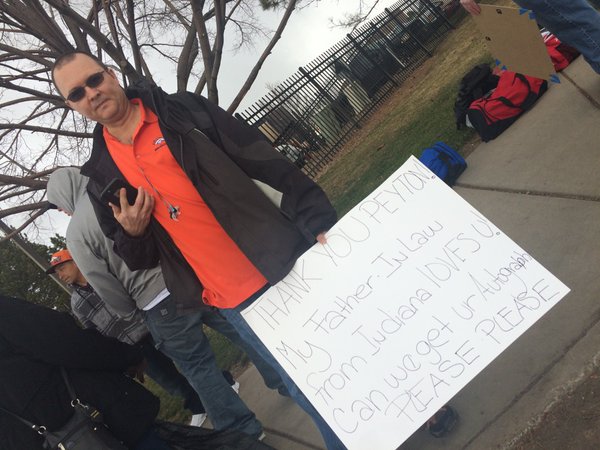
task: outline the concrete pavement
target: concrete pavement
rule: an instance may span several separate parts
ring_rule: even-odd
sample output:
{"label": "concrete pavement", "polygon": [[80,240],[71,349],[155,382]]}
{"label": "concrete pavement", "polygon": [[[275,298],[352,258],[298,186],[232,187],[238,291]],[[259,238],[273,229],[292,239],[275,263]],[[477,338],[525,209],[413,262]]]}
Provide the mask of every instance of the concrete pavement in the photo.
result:
{"label": "concrete pavement", "polygon": [[[580,57],[561,76],[562,84],[552,85],[536,106],[497,139],[480,145],[468,158],[469,167],[459,180],[456,191],[566,284],[573,291],[514,343],[449,402],[460,412],[461,420],[456,430],[449,438],[435,439],[422,430],[417,432],[400,448],[405,449],[488,449],[501,448],[534,421],[595,363],[600,351],[600,232],[600,79]],[[241,395],[267,428],[266,443],[283,450],[324,448],[320,435],[308,416],[292,402],[266,389],[253,366],[241,376]]]}

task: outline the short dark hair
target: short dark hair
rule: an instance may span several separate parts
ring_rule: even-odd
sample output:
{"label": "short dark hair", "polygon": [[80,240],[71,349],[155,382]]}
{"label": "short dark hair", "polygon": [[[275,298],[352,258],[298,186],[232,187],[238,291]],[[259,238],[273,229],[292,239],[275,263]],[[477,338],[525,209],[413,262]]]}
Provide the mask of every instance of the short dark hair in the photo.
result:
{"label": "short dark hair", "polygon": [[51,78],[54,85],[56,89],[59,93],[62,96],[56,84],[55,77],[55,70],[60,68],[73,60],[79,54],[86,56],[93,60],[102,68],[106,70],[109,67],[104,63],[96,56],[88,52],[80,50],[74,50],[61,54],[54,62],[51,69]]}

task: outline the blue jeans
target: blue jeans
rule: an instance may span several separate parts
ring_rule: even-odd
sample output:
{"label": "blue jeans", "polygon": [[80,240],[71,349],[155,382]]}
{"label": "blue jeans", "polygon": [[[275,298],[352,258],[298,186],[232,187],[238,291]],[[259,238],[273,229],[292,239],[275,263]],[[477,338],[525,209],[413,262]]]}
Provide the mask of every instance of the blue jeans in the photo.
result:
{"label": "blue jeans", "polygon": [[147,432],[132,450],[170,450],[173,448],[159,436],[153,427],[149,430]]}
{"label": "blue jeans", "polygon": [[176,364],[181,372],[197,392],[215,429],[220,430],[232,429],[240,431],[257,438],[262,434],[262,425],[237,394],[233,391],[217,366],[213,352],[203,331],[203,314],[210,310],[206,308],[183,314],[178,313],[173,297],[168,297],[155,307],[143,313],[146,324],[156,342],[156,346]]}
{"label": "blue jeans", "polygon": [[221,314],[220,310],[215,308],[206,306],[206,310],[203,316],[204,324],[226,337],[233,343],[239,347],[245,352],[261,375],[267,387],[278,390],[283,395],[287,395],[287,391],[284,384],[279,375],[263,358],[256,350],[243,339],[240,336],[236,330]]}
{"label": "blue jeans", "polygon": [[204,407],[197,393],[187,380],[178,370],[172,360],[155,347],[155,343],[150,335],[142,340],[142,350],[147,363],[146,374],[151,378],[167,392],[176,397],[180,397],[184,399],[184,407],[189,410],[194,414],[206,413]]}
{"label": "blue jeans", "polygon": [[277,371],[286,387],[290,395],[305,412],[310,415],[319,429],[328,450],[341,450],[346,448],[333,431],[292,380],[283,368],[264,345],[247,323],[241,314],[242,311],[253,303],[260,295],[255,295],[236,307],[231,309],[221,309],[221,313],[235,328],[240,336],[259,353],[264,360],[271,365],[273,369]]}
{"label": "blue jeans", "polygon": [[537,21],[552,32],[563,42],[577,49],[596,72],[600,74],[600,14],[585,0],[513,0],[520,6],[534,11]]}

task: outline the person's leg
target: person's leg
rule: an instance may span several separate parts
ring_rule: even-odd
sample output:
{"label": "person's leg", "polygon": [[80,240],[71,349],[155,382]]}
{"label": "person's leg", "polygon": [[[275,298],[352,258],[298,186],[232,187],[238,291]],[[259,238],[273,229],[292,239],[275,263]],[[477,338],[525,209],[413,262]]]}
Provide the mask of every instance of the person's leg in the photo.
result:
{"label": "person's leg", "polygon": [[283,395],[289,396],[287,389],[278,373],[270,366],[256,350],[243,339],[240,336],[236,330],[223,316],[217,308],[212,308],[203,313],[203,320],[206,325],[229,339],[233,343],[239,347],[246,353],[261,375],[266,386],[272,389],[277,390]]}
{"label": "person's leg", "polygon": [[330,427],[300,390],[298,387],[257,336],[247,323],[241,314],[241,311],[251,304],[254,299],[250,299],[233,309],[222,309],[221,312],[226,319],[235,327],[241,338],[245,340],[247,344],[252,346],[255,350],[280,376],[290,395],[303,410],[309,414],[319,429],[321,433],[328,450],[340,450],[346,448]]}
{"label": "person's leg", "polygon": [[186,314],[178,314],[173,298],[168,298],[149,311],[144,311],[144,318],[158,348],[173,361],[197,392],[213,425],[216,430],[235,429],[258,438],[262,433],[262,425],[226,381],[216,364],[215,357],[203,331],[202,324],[202,315],[199,311]]}
{"label": "person's leg", "polygon": [[167,392],[176,397],[180,397],[184,399],[184,407],[189,410],[195,415],[204,413],[206,412],[198,395],[188,381],[179,371],[171,359],[155,348],[155,343],[150,335],[142,341],[142,350],[147,363],[146,374],[151,378]]}
{"label": "person's leg", "polygon": [[600,14],[585,0],[514,0],[517,4],[534,12],[537,21],[547,28],[563,42],[577,49],[596,72],[600,74]]}
{"label": "person's leg", "polygon": [[154,427],[153,427],[143,437],[132,450],[172,450],[172,447],[163,439],[159,436]]}

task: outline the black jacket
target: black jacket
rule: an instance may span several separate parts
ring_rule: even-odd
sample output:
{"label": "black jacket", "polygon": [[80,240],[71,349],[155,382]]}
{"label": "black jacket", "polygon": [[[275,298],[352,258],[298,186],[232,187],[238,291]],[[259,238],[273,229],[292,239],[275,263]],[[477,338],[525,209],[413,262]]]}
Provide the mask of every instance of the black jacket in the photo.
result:
{"label": "black jacket", "polygon": [[[116,435],[130,446],[135,444],[151,426],[158,412],[159,400],[136,382],[122,374],[125,369],[140,362],[142,358],[139,348],[122,343],[115,339],[104,337],[94,330],[82,330],[71,316],[28,302],[0,295],[0,406],[36,424],[46,426],[50,431],[60,428],[72,414],[69,396],[59,370],[60,365],[65,367],[75,391],[80,399],[97,407],[105,415],[105,421]],[[0,410],[0,448],[13,450],[34,450],[42,448],[42,440],[38,434],[11,416]]]}
{"label": "black jacket", "polygon": [[[292,163],[273,148],[260,131],[243,123],[201,97],[190,93],[166,94],[158,88],[136,87],[126,91],[129,98],[139,98],[158,115],[161,130],[171,152],[223,228],[248,258],[271,284],[278,282],[289,272],[298,257],[314,244],[316,235],[329,229],[337,220],[336,214],[324,192]],[[114,178],[124,178],[109,155],[102,133],[102,126],[98,125],[94,133],[94,145],[90,159],[82,168],[82,174],[91,178],[88,189],[103,231],[115,242],[115,250],[126,262],[132,270],[147,269],[160,263],[168,288],[182,309],[193,308],[201,297],[202,287],[201,282],[158,222],[152,218],[147,234],[139,238],[129,238],[115,220],[109,207],[100,201],[100,192]]]}

